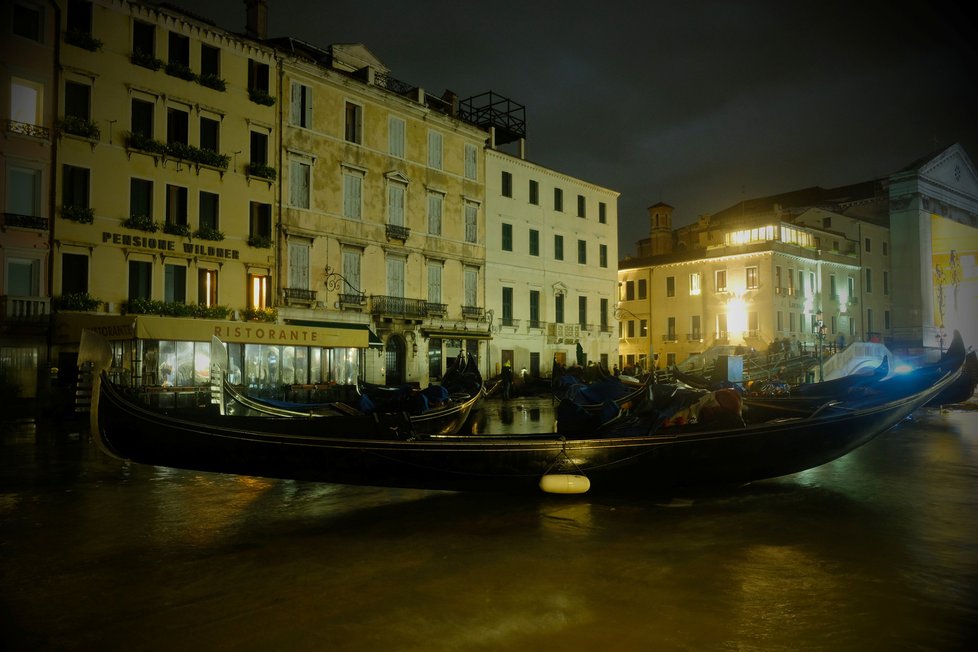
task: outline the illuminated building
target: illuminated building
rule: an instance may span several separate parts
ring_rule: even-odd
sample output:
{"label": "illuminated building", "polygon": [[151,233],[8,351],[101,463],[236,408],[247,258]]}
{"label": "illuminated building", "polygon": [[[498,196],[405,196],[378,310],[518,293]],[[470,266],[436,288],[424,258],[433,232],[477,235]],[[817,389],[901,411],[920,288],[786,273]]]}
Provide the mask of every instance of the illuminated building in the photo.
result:
{"label": "illuminated building", "polygon": [[[741,202],[717,214],[701,216],[695,223],[672,230],[671,207],[661,203],[650,208],[650,237],[638,243],[638,256],[619,262],[619,299],[636,324],[624,317],[620,351],[624,363],[653,351],[666,357],[660,363],[679,362],[714,345],[728,344],[764,349],[774,340],[794,339],[805,346],[815,345],[814,321],[819,310],[823,311],[828,345],[856,341],[881,341],[899,350],[938,346],[949,339],[952,328],[960,330],[967,341],[978,340],[975,314],[978,303],[978,276],[974,260],[978,251],[978,176],[961,145],[954,145],[886,178],[832,189],[812,188]],[[639,282],[646,284],[646,297],[640,300]],[[642,322],[647,319],[648,337],[644,339]]]}
{"label": "illuminated building", "polygon": [[521,153],[516,156],[490,148],[486,153],[487,259],[486,304],[492,314],[493,332],[491,362],[495,374],[506,361],[518,372],[525,368],[531,376],[549,375],[554,359],[564,365],[577,364],[578,345],[588,362],[613,367],[617,345],[615,306],[618,193],[534,164],[523,157]]}

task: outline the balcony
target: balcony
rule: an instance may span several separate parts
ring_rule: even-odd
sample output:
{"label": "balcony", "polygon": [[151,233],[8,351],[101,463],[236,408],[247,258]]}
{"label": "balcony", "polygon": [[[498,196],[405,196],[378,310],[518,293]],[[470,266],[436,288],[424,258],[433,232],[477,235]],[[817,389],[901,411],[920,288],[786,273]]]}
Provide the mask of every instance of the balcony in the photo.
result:
{"label": "balcony", "polygon": [[444,317],[447,313],[447,304],[427,302],[426,307],[427,316],[434,317]]}
{"label": "balcony", "polygon": [[687,342],[703,342],[703,337],[702,333],[695,331],[687,334],[686,338]]}
{"label": "balcony", "polygon": [[484,312],[483,308],[475,306],[462,306],[462,315],[463,319],[472,320],[482,320]]}
{"label": "balcony", "polygon": [[366,304],[366,295],[359,293],[342,293],[338,295],[339,307],[345,309],[359,309]]}
{"label": "balcony", "polygon": [[419,299],[413,299],[402,297],[379,295],[373,295],[371,298],[371,313],[375,315],[381,315],[404,318],[421,318],[427,316],[426,301]]}
{"label": "balcony", "polygon": [[38,324],[47,322],[50,311],[50,298],[44,297],[0,296],[0,314],[5,322],[30,323]]}
{"label": "balcony", "polygon": [[674,343],[678,341],[677,335],[673,332],[674,333],[668,333],[663,335],[662,338],[663,342]]}
{"label": "balcony", "polygon": [[515,318],[503,316],[500,321],[500,326],[505,327],[518,329],[520,324],[520,320]]}
{"label": "balcony", "polygon": [[2,226],[7,227],[13,227],[31,229],[43,231],[48,231],[49,225],[49,218],[11,213],[2,213]]}
{"label": "balcony", "polygon": [[403,242],[407,240],[410,233],[410,229],[403,226],[391,224],[386,224],[386,236],[388,240],[399,240]]}
{"label": "balcony", "polygon": [[287,305],[295,303],[300,304],[310,304],[315,302],[317,298],[317,291],[313,290],[298,288],[284,288],[284,294]]}
{"label": "balcony", "polygon": [[15,133],[29,136],[41,139],[50,140],[51,130],[47,127],[39,125],[11,120],[5,120],[5,130],[10,133]]}

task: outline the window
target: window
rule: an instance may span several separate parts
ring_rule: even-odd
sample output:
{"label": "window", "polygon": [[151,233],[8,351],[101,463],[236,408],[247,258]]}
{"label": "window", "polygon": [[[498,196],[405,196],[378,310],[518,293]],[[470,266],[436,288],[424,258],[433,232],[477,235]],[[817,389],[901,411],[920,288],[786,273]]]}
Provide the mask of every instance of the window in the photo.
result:
{"label": "window", "polygon": [[30,5],[19,3],[13,4],[12,21],[12,30],[14,34],[38,42],[42,42],[42,16],[40,8]]}
{"label": "window", "polygon": [[404,120],[393,116],[389,116],[388,121],[389,154],[398,158],[404,158],[405,154],[405,143],[406,125]]}
{"label": "window", "polygon": [[539,290],[530,290],[529,295],[529,317],[530,321],[529,326],[531,328],[541,328],[540,317],[540,294]]}
{"label": "window", "polygon": [[207,307],[215,306],[218,302],[218,271],[211,269],[198,269],[198,304]]}
{"label": "window", "polygon": [[152,295],[152,263],[144,261],[130,260],[128,265],[129,273],[129,285],[128,298],[130,301],[140,299],[151,299]]}
{"label": "window", "polygon": [[62,184],[62,207],[89,208],[90,174],[90,169],[67,165],[63,165]]}
{"label": "window", "polygon": [[249,58],[248,67],[248,87],[249,91],[257,91],[268,94],[269,90],[269,66]]}
{"label": "window", "polygon": [[871,250],[871,239],[867,236],[864,241],[865,252],[870,254]]}
{"label": "window", "polygon": [[464,208],[465,230],[465,242],[474,243],[478,243],[478,205],[472,202],[465,202]]}
{"label": "window", "polygon": [[135,178],[131,178],[130,183],[130,217],[148,218],[152,219],[153,215],[152,205],[153,201],[153,181]]}
{"label": "window", "polygon": [[829,276],[829,281],[830,297],[834,300],[838,299],[838,295],[836,283],[836,277],[834,274]]}
{"label": "window", "polygon": [[15,167],[8,164],[7,203],[6,212],[24,216],[41,216],[41,171],[37,169]]}
{"label": "window", "polygon": [[647,284],[648,284],[646,279],[639,279],[637,284],[638,294],[638,300],[645,300],[647,297]]}
{"label": "window", "polygon": [[774,285],[776,294],[782,294],[782,269],[780,265],[777,266],[775,266],[775,280]]}
{"label": "window", "polygon": [[749,289],[754,289],[758,288],[758,267],[748,267],[745,269],[746,279],[746,287]]}
{"label": "window", "polygon": [[206,230],[218,231],[220,226],[219,215],[219,194],[201,191],[199,195],[199,229]]}
{"label": "window", "polygon": [[201,77],[207,77],[220,78],[221,71],[220,68],[220,57],[221,49],[201,43]]}
{"label": "window", "polygon": [[719,313],[716,318],[716,338],[722,340],[726,340],[728,336],[727,316],[726,313]]}
{"label": "window", "polygon": [[608,248],[606,244],[599,244],[599,263],[600,267],[604,268],[608,268]]}
{"label": "window", "polygon": [[625,300],[630,301],[635,300],[635,282],[631,280],[627,280],[625,284]]}
{"label": "window", "polygon": [[188,224],[188,189],[184,187],[176,186],[168,184],[166,198],[166,225],[185,226]]}
{"label": "window", "polygon": [[271,239],[271,204],[256,202],[252,201],[250,204],[250,212],[249,235],[252,238]]}
{"label": "window", "polygon": [[666,284],[666,297],[675,297],[675,276],[669,276],[665,278]]}
{"label": "window", "polygon": [[442,235],[442,213],[444,196],[440,193],[428,192],[428,234],[438,236]]}
{"label": "window", "polygon": [[588,323],[587,296],[579,296],[578,307],[578,322],[582,329],[586,329]]}
{"label": "window", "polygon": [[219,152],[219,136],[220,122],[216,120],[204,117],[200,117],[200,148],[214,152]]}
{"label": "window", "polygon": [[270,276],[261,274],[248,274],[248,307],[255,310],[263,310],[267,308],[269,303],[270,281]]}
{"label": "window", "polygon": [[509,287],[502,287],[502,325],[507,326],[513,326],[513,288]]}
{"label": "window", "polygon": [[268,135],[261,132],[252,131],[250,141],[250,163],[254,165],[267,165],[268,139]]}
{"label": "window", "polygon": [[884,241],[883,243],[882,241],[882,255],[886,256],[887,254],[888,256],[888,243]]}
{"label": "window", "polygon": [[642,318],[639,322],[639,330],[638,332],[640,337],[648,337],[648,320]]}
{"label": "window", "polygon": [[405,214],[406,186],[401,183],[393,181],[389,181],[388,186],[388,224],[401,227],[405,226]]}
{"label": "window", "polygon": [[587,242],[584,240],[578,240],[578,264],[587,264]]}
{"label": "window", "polygon": [[168,303],[186,303],[187,266],[185,264],[164,264],[164,301]]}
{"label": "window", "polygon": [[[311,88],[303,84],[292,81],[291,88],[290,124],[296,126],[306,128],[310,128],[312,124],[311,114],[312,110],[312,105]],[[347,136],[347,140],[353,142],[359,142],[359,139],[352,140]]]}
{"label": "window", "polygon": [[609,300],[606,298],[600,298],[600,323],[602,332],[609,332]]}
{"label": "window", "polygon": [[300,289],[309,290],[310,271],[309,267],[310,253],[310,246],[307,242],[299,241],[294,241],[290,239],[288,247],[288,287],[292,289]]}
{"label": "window", "polygon": [[90,121],[91,109],[91,85],[69,81],[65,81],[65,109],[64,113],[66,117],[71,117],[86,121]]}
{"label": "window", "polygon": [[8,128],[11,131],[28,134],[36,135],[36,131],[29,126],[41,125],[43,121],[42,113],[43,107],[43,85],[35,82],[12,77],[10,89],[10,117],[11,123]]}
{"label": "window", "polygon": [[584,195],[577,195],[577,213],[578,217],[582,218],[586,218],[586,201]]}
{"label": "window", "polygon": [[188,112],[178,108],[171,107],[167,109],[167,144],[181,144],[185,145],[189,144],[189,116]]}
{"label": "window", "polygon": [[884,329],[888,330],[891,328],[890,311],[885,309],[884,314]]}
{"label": "window", "polygon": [[701,274],[698,272],[694,272],[689,275],[689,292],[690,296],[695,296],[701,294]]}
{"label": "window", "polygon": [[289,204],[293,207],[306,209],[310,208],[310,184],[311,166],[308,162],[292,159],[290,160],[289,199]]}
{"label": "window", "polygon": [[716,292],[725,292],[727,289],[727,285],[726,270],[716,270],[715,275],[715,288]]}
{"label": "window", "polygon": [[190,62],[190,41],[188,37],[174,32],[170,32],[168,42],[168,63],[174,66],[179,66],[185,68],[189,68]]}
{"label": "window", "polygon": [[140,21],[133,21],[133,56],[143,56],[149,58],[155,58],[156,54],[155,45],[155,26],[151,24]]}
{"label": "window", "polygon": [[677,341],[676,330],[676,318],[671,316],[667,318],[667,328],[666,339],[669,341]]}
{"label": "window", "polygon": [[884,295],[889,295],[889,271],[883,271],[883,291]]}
{"label": "window", "polygon": [[554,235],[554,256],[555,260],[564,260],[564,239],[562,235]]}
{"label": "window", "polygon": [[152,138],[154,134],[153,124],[154,120],[154,105],[150,102],[137,99],[133,99],[131,103],[131,131],[134,136],[141,136],[147,138]]}
{"label": "window", "polygon": [[795,295],[795,279],[794,270],[789,268],[787,271],[787,284],[788,282],[787,295],[791,296]]}
{"label": "window", "polygon": [[464,306],[476,307],[478,302],[478,268],[470,266],[466,266],[464,270]]}
{"label": "window", "polygon": [[561,212],[563,211],[563,194],[562,189],[558,188],[554,188],[554,210]]}
{"label": "window", "polygon": [[[865,291],[868,293],[872,293],[873,289],[872,287],[873,285],[872,270],[868,268],[865,271]],[[853,295],[850,291],[850,300]]]}
{"label": "window", "polygon": [[529,229],[529,254],[532,256],[539,256],[539,231],[535,229]]}
{"label": "window", "polygon": [[635,337],[635,320],[628,320],[627,325],[627,337],[631,338]]}
{"label": "window", "polygon": [[605,202],[599,202],[598,206],[599,208],[599,223],[603,224],[607,223],[607,206]]}
{"label": "window", "polygon": [[512,225],[503,223],[502,225],[502,249],[505,251],[513,251],[513,234]]}
{"label": "window", "polygon": [[[873,312],[872,308],[867,308],[866,313],[866,327],[867,331],[873,331],[874,327]],[[850,321],[850,334],[852,334],[852,328],[853,324]]]}
{"label": "window", "polygon": [[466,179],[476,180],[478,175],[477,158],[477,149],[474,145],[466,143],[464,147],[464,175]]}
{"label": "window", "polygon": [[564,307],[564,299],[565,295],[561,293],[555,294],[554,308],[555,306],[555,322],[563,324],[565,320]]}
{"label": "window", "polygon": [[701,319],[699,315],[693,315],[690,319],[690,329],[691,339],[696,340],[702,339],[701,326]]}
{"label": "window", "polygon": [[70,253],[64,253],[62,256],[62,263],[61,270],[62,274],[61,287],[61,291],[62,295],[88,293],[89,257],[85,255]]}
{"label": "window", "polygon": [[40,258],[16,258],[8,255],[6,259],[6,281],[7,285],[5,295],[15,297],[40,297],[41,263]]}
{"label": "window", "polygon": [[539,183],[535,180],[530,179],[529,182],[529,186],[528,190],[529,194],[529,203],[533,205],[539,205]]}
{"label": "window", "polygon": [[85,36],[91,36],[92,32],[92,3],[87,1],[75,0],[70,0],[67,4],[66,27],[69,34]]}
{"label": "window", "polygon": [[438,304],[442,304],[442,289],[443,263],[440,261],[429,261],[427,267],[427,278],[428,302]]}
{"label": "window", "polygon": [[798,292],[799,296],[804,297],[805,295],[805,274],[804,270],[798,270]]}
{"label": "window", "polygon": [[344,191],[343,200],[343,216],[352,219],[361,219],[362,213],[362,192],[363,174],[357,171],[345,167],[343,174],[343,187]]}
{"label": "window", "polygon": [[343,255],[342,259],[343,269],[343,275],[346,279],[346,283],[341,290],[341,294],[352,294],[360,292],[361,284],[361,266],[362,250],[348,247],[343,249]]}
{"label": "window", "polygon": [[505,171],[501,171],[501,192],[502,196],[512,198],[512,173]]}
{"label": "window", "polygon": [[443,139],[442,134],[436,131],[428,131],[428,167],[435,169],[442,169],[443,161]]}

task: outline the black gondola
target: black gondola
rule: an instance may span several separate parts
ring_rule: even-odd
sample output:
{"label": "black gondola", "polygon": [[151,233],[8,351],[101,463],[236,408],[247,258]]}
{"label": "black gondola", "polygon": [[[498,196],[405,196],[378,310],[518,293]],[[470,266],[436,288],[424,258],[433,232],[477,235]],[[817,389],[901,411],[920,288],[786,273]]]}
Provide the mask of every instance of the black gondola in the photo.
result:
{"label": "black gondola", "polygon": [[[827,403],[805,416],[713,428],[706,426],[657,429],[625,412],[607,427],[583,437],[570,438],[553,434],[424,436],[413,431],[410,423],[386,414],[355,425],[338,419],[306,417],[233,417],[196,413],[190,417],[148,409],[109,381],[102,371],[94,375],[91,413],[93,436],[108,454],[139,463],[235,474],[366,485],[458,490],[523,491],[539,488],[562,494],[593,490],[651,494],[680,486],[743,483],[802,471],[839,458],[889,429],[954,382],[961,372],[963,358],[955,365],[946,362],[937,378],[930,367],[925,375],[906,374],[902,381],[849,401]],[[108,357],[98,356],[91,359],[100,370]],[[342,432],[330,424],[342,424]]]}

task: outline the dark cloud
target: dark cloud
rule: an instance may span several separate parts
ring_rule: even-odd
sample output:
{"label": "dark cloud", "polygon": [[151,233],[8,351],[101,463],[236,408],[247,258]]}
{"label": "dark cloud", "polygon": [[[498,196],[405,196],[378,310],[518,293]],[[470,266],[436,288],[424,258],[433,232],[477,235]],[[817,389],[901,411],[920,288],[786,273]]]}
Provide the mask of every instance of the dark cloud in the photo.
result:
{"label": "dark cloud", "polygon": [[[978,160],[978,67],[976,22],[964,3],[950,1],[780,2],[760,1],[610,2],[507,0],[483,2],[417,0],[403,3],[375,0],[312,3],[290,0],[269,0],[269,35],[296,37],[323,47],[332,43],[363,42],[392,69],[393,76],[437,93],[449,88],[464,98],[491,89],[527,106],[527,156],[539,164],[620,191],[619,217],[622,254],[647,233],[646,207],[661,200],[674,206],[677,225],[693,221],[699,214],[718,211],[740,200],[816,185],[843,185],[886,175],[939,148],[959,141]],[[244,1],[220,0],[199,7],[177,2],[236,32],[244,26]]]}

